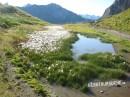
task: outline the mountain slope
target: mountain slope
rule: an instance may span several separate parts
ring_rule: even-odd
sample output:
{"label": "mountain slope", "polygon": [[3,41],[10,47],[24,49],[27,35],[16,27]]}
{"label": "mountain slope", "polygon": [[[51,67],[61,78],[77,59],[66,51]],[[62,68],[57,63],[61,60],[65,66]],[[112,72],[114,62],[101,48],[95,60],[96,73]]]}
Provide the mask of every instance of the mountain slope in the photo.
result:
{"label": "mountain slope", "polygon": [[108,8],[106,10],[103,16],[104,17],[106,17],[117,14],[129,8],[130,8],[130,0],[115,0],[115,2]]}
{"label": "mountain slope", "polygon": [[28,5],[24,7],[20,8],[27,12],[33,15],[34,16],[35,16],[43,20],[46,20],[47,22],[59,24],[66,23],[73,23],[85,21],[85,19],[78,15],[68,10],[67,10],[56,4],[55,4],[51,3],[53,4],[43,5]]}
{"label": "mountain slope", "polygon": [[112,29],[117,30],[128,33],[129,35],[130,33],[130,8],[125,11],[119,14],[111,16],[111,17],[106,18],[102,19],[96,23],[96,25],[102,27]]}
{"label": "mountain slope", "polygon": [[[13,59],[10,57],[17,53],[18,55],[19,49],[20,51],[18,44],[21,42],[26,40],[27,38],[27,34],[36,30],[41,30],[39,29],[44,27],[43,26],[47,24],[47,23],[40,20],[26,13],[15,7],[7,5],[1,5],[0,3],[0,97],[37,97],[37,95],[32,88],[29,87],[26,83],[22,83],[22,80],[16,78],[17,74],[18,73],[14,72],[17,68],[14,67],[17,65],[12,65],[11,60]],[[36,83],[36,81],[33,88],[38,92],[38,88],[36,88],[36,84],[40,87],[39,83]],[[42,88],[40,91],[41,92]],[[17,72],[19,72],[18,70]],[[19,90],[18,88],[19,86]]]}
{"label": "mountain slope", "polygon": [[30,15],[15,7],[10,6],[6,5],[0,5],[0,27],[3,28],[8,28],[19,25],[24,24],[34,25],[35,24],[40,24],[41,23],[42,25],[43,22],[37,18],[33,17]]}

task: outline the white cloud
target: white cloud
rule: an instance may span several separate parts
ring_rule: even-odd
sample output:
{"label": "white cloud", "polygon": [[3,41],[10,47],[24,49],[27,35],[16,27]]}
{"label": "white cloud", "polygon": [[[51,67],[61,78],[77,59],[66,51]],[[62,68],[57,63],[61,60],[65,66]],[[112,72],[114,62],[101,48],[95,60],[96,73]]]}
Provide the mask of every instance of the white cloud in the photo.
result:
{"label": "white cloud", "polygon": [[67,9],[79,14],[90,14],[99,15],[101,16],[107,7],[111,5],[114,0],[0,0],[1,3],[9,3],[11,5],[18,6],[22,6],[28,4],[28,3],[32,4],[36,4],[45,5],[51,3],[56,3]]}

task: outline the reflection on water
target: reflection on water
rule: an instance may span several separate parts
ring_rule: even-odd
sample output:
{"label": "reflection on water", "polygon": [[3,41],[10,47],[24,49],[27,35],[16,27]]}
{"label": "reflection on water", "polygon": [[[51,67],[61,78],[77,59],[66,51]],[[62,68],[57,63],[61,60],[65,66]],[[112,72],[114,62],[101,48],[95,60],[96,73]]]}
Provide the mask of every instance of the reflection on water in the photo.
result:
{"label": "reflection on water", "polygon": [[73,58],[77,60],[79,57],[80,56],[84,54],[88,54],[86,53],[91,54],[102,52],[105,53],[103,52],[115,53],[114,49],[112,44],[108,43],[106,43],[102,42],[99,38],[89,38],[83,35],[77,34],[77,35],[79,39],[73,44],[72,45]]}

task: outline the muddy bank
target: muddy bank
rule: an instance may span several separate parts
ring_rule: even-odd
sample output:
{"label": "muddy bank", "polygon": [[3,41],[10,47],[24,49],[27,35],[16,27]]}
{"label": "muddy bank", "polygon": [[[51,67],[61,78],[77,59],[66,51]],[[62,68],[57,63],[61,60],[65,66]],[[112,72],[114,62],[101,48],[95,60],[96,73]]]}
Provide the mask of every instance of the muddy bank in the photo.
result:
{"label": "muddy bank", "polygon": [[[51,85],[51,89],[55,92],[58,97],[129,97],[130,93],[129,94],[130,86],[130,82],[127,80],[125,85],[121,85],[120,87],[116,86],[99,87],[97,87],[89,88],[89,92],[85,93],[87,94],[81,92],[78,90],[70,88],[57,85]],[[103,93],[100,92],[103,91]]]}

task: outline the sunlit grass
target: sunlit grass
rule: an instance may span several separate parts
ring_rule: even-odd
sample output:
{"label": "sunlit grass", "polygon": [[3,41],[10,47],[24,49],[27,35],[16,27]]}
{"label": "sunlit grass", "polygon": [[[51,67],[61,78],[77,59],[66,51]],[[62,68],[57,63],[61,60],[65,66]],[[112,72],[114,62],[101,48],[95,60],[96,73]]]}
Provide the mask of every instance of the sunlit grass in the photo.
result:
{"label": "sunlit grass", "polygon": [[102,19],[96,23],[95,24],[100,27],[109,28],[107,29],[112,29],[124,32],[130,34],[130,9],[129,9],[125,11],[116,15],[106,18]]}
{"label": "sunlit grass", "polygon": [[80,33],[86,35],[90,37],[100,37],[101,39],[102,40],[106,42],[119,42],[120,41],[120,37],[113,35],[109,33],[99,31],[91,27],[91,25],[86,23],[81,23],[83,24],[69,24],[65,25],[65,28],[71,30],[69,31]]}

